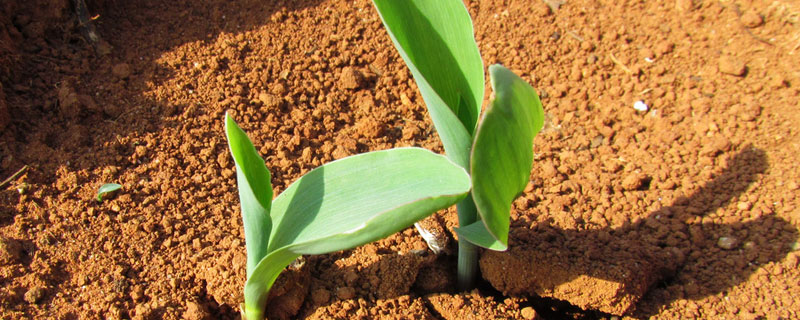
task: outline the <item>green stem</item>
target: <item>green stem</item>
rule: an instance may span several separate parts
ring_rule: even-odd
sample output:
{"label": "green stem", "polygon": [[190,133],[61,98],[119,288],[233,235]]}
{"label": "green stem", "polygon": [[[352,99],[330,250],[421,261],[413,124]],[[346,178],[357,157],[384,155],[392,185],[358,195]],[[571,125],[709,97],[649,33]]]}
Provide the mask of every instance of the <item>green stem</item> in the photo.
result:
{"label": "green stem", "polygon": [[240,304],[241,311],[241,315],[243,320],[261,320],[265,319],[264,308],[254,307],[249,307],[245,304]]}
{"label": "green stem", "polygon": [[[478,267],[478,251],[477,246],[465,240],[460,240],[458,243],[458,256],[457,275],[458,289],[461,291],[466,291],[474,288]],[[457,204],[459,226],[466,226],[472,224],[478,220],[476,207],[473,200],[471,192],[467,197]]]}

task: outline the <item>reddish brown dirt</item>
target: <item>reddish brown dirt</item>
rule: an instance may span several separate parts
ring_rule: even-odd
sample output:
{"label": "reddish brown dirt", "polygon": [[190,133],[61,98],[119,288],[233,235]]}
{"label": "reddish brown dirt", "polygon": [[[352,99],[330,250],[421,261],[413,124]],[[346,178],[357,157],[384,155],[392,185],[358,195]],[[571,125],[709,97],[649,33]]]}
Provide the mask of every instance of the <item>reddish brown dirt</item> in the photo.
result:
{"label": "reddish brown dirt", "polygon": [[[514,204],[509,253],[483,252],[480,265],[485,281],[473,292],[453,293],[453,255],[433,256],[413,228],[353,250],[309,258],[298,276],[309,283],[300,293],[298,318],[528,319],[539,318],[605,319],[615,316],[664,319],[709,318],[767,319],[798,318],[800,287],[798,231],[800,224],[799,174],[800,6],[793,1],[547,1],[502,2],[489,0],[467,2],[486,64],[502,62],[540,90],[549,123],[535,143],[536,160],[528,189]],[[29,167],[0,189],[0,319],[236,319],[246,263],[232,164],[222,130],[222,115],[230,110],[259,148],[273,174],[273,183],[279,192],[305,172],[328,161],[365,151],[415,145],[443,152],[414,83],[391,43],[370,1],[89,1],[99,34],[111,47],[89,45],[81,36],[69,0],[0,3],[0,180]],[[100,204],[93,200],[98,186],[108,182],[122,183],[123,189]],[[456,214],[451,210],[441,214],[442,229],[452,233]],[[650,106],[645,113],[632,108],[638,99]]]}

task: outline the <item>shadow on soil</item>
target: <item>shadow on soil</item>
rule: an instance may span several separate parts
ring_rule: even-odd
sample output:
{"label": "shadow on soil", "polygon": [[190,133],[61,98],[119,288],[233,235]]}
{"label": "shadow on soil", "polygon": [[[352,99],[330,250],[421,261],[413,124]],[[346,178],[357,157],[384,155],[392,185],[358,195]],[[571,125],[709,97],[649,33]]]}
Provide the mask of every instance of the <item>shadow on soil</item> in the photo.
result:
{"label": "shadow on soil", "polygon": [[[178,46],[199,41],[212,42],[222,34],[234,35],[272,23],[283,23],[270,20],[275,13],[285,16],[293,11],[318,5],[322,0],[289,1],[225,0],[197,1],[136,1],[86,0],[101,38],[113,47],[109,53],[100,53],[82,37],[70,0],[39,0],[28,3],[14,1],[1,5],[14,17],[0,16],[0,31],[9,31],[12,41],[3,41],[0,58],[9,58],[13,68],[0,67],[0,79],[11,119],[0,131],[0,181],[27,164],[29,169],[0,192],[0,226],[18,224],[22,233],[34,238],[38,236],[34,226],[51,224],[46,215],[21,208],[33,207],[59,215],[72,214],[90,226],[106,215],[86,216],[86,208],[97,207],[104,213],[108,209],[92,200],[93,195],[81,191],[85,185],[103,182],[117,182],[123,175],[154,160],[151,152],[165,152],[176,156],[179,164],[189,162],[184,157],[202,152],[195,141],[178,141],[165,145],[148,144],[149,137],[176,131],[189,132],[183,119],[194,119],[206,115],[212,118],[201,138],[211,135],[222,137],[223,107],[214,104],[205,106],[178,104],[161,98],[162,94],[144,94],[176,77],[175,68],[160,61],[162,54]],[[82,224],[67,224],[63,216],[52,220],[65,223],[54,241],[60,243],[86,227]],[[149,194],[125,185],[127,201],[141,203]],[[78,200],[80,207],[64,212],[52,207],[67,199]],[[17,194],[16,187],[23,183],[31,185],[27,196]],[[108,254],[110,260],[126,261],[120,255],[126,248]],[[211,154],[227,153],[226,144],[217,144]],[[69,279],[70,274],[56,274],[53,284]],[[178,201],[177,197],[157,202],[160,207],[167,207],[163,201]],[[137,155],[137,148],[147,147],[146,155]],[[127,280],[132,284],[143,281],[137,276]],[[163,311],[157,309],[150,314],[156,319]],[[189,145],[188,152],[178,152]],[[247,97],[247,91],[238,94]]]}
{"label": "shadow on soil", "polygon": [[[181,128],[180,116],[195,117],[210,114],[222,123],[222,107],[185,105],[146,97],[143,93],[163,84],[175,76],[173,67],[159,61],[162,54],[178,46],[197,41],[212,42],[220,35],[241,33],[274,22],[269,19],[276,12],[285,13],[316,5],[322,0],[290,1],[133,1],[87,0],[88,6],[101,39],[111,45],[110,53],[102,54],[82,37],[70,0],[42,0],[52,9],[45,14],[38,12],[35,5],[18,5],[11,8],[12,19],[0,19],[11,35],[10,53],[0,52],[11,59],[16,67],[7,74],[0,74],[11,120],[0,134],[0,178],[9,176],[24,165],[30,166],[22,179],[33,184],[50,184],[64,173],[108,167],[127,168],[152,160],[135,156],[136,147],[147,143],[140,139],[150,133],[158,134],[165,128]],[[51,18],[52,12],[58,12],[65,25],[53,25],[52,21],[37,21]],[[41,28],[40,32],[29,31],[33,25]],[[79,176],[76,184],[87,182]],[[90,176],[87,180],[93,181],[101,178]]]}
{"label": "shadow on soil", "polygon": [[[673,204],[650,214],[640,221],[635,221],[621,228],[586,231],[562,230],[546,225],[540,225],[533,229],[513,227],[510,239],[514,242],[507,253],[485,251],[481,258],[482,275],[505,294],[549,294],[558,286],[563,294],[564,290],[583,306],[603,306],[602,311],[619,314],[633,310],[639,297],[645,296],[655,307],[651,310],[636,309],[635,316],[645,318],[657,314],[659,307],[667,305],[675,299],[698,299],[723,292],[745,280],[762,265],[781,260],[791,251],[790,246],[798,237],[798,231],[787,221],[768,212],[761,212],[757,203],[752,210],[741,210],[744,216],[716,218],[713,213],[741,196],[769,167],[767,156],[763,150],[746,146],[730,159],[727,166],[719,175],[689,196],[676,199]],[[575,313],[576,308],[545,303],[539,305],[538,312],[551,320]],[[601,313],[587,311],[581,318],[605,317]],[[659,296],[648,292],[653,287]],[[502,270],[520,270],[511,273]]]}

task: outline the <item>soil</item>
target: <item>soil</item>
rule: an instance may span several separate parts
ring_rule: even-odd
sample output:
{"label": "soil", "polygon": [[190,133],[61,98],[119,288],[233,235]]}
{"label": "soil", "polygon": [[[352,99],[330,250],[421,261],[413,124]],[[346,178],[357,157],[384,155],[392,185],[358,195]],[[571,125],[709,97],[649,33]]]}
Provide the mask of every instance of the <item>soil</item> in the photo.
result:
{"label": "soil", "polygon": [[[272,312],[295,318],[530,319],[685,319],[689,318],[800,319],[799,178],[800,5],[790,0],[564,1],[484,1],[467,1],[485,64],[503,63],[539,90],[549,122],[535,141],[535,160],[529,187],[513,205],[509,252],[481,252],[481,285],[469,292],[454,292],[454,239],[443,255],[434,255],[413,228],[353,250],[306,258],[302,267],[285,272],[283,297]],[[386,33],[370,1],[311,0],[299,1],[87,1],[100,42],[86,41],[70,0],[42,0],[0,3],[0,179],[12,178],[0,188],[0,319],[237,319],[245,270],[244,243],[232,162],[223,133],[223,115],[228,110],[250,135],[272,171],[276,194],[304,173],[323,163],[357,153],[403,146],[417,146],[443,152],[416,86]],[[427,220],[452,238],[456,215],[452,208]],[[95,199],[97,188],[113,181],[124,188],[98,203]],[[633,109],[640,100],[648,110]]]}

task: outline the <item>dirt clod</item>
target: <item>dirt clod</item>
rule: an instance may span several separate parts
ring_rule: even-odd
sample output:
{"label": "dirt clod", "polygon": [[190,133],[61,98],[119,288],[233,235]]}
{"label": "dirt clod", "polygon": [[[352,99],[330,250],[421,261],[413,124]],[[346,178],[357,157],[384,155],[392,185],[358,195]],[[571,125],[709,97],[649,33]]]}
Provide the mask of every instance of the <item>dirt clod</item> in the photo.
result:
{"label": "dirt clod", "polygon": [[186,305],[186,310],[183,315],[183,319],[192,320],[200,320],[207,319],[210,315],[204,306],[194,301],[189,301]]}
{"label": "dirt clod", "polygon": [[754,28],[758,27],[762,25],[764,21],[762,16],[754,12],[749,11],[742,14],[741,19],[742,24],[749,28]]}
{"label": "dirt clod", "polygon": [[743,76],[746,70],[746,66],[744,62],[737,58],[729,55],[722,55],[719,60],[719,71],[726,74],[737,76]]}
{"label": "dirt clod", "polygon": [[132,69],[130,65],[126,63],[119,63],[121,64],[116,64],[112,69],[112,74],[116,77],[120,79],[124,79],[129,77],[132,73]]}
{"label": "dirt clod", "polygon": [[31,304],[35,304],[40,302],[44,295],[44,288],[39,286],[38,286],[31,288],[24,293],[24,301],[25,301]]}
{"label": "dirt clod", "polygon": [[4,265],[17,263],[21,262],[21,260],[24,254],[22,246],[17,240],[7,238],[3,237],[0,237],[0,265]]}
{"label": "dirt clod", "polygon": [[314,290],[312,293],[312,299],[313,303],[317,305],[321,305],[328,302],[330,299],[331,295],[330,291],[321,288],[321,289]]}
{"label": "dirt clod", "polygon": [[336,289],[336,295],[339,299],[346,300],[351,299],[356,296],[355,295],[355,289],[351,287],[341,287]]}
{"label": "dirt clod", "polygon": [[535,310],[531,307],[525,307],[520,311],[523,318],[531,320],[531,319],[535,319],[537,318],[537,314]]}
{"label": "dirt clod", "polygon": [[364,81],[364,76],[360,71],[353,67],[345,67],[341,72],[339,79],[340,88],[353,90],[359,88],[363,85]]}
{"label": "dirt clod", "polygon": [[628,191],[637,190],[643,187],[649,178],[646,174],[640,173],[632,173],[624,178],[621,185],[624,190]]}

